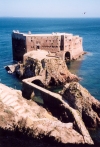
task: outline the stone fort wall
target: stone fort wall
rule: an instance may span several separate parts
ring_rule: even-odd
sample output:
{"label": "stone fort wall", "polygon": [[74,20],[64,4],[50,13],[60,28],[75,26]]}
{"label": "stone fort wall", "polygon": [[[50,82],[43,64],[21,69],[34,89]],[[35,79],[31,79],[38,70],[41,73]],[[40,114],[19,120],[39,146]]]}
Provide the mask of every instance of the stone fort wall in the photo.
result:
{"label": "stone fort wall", "polygon": [[39,49],[49,51],[52,53],[56,53],[55,54],[63,59],[68,58],[71,60],[74,59],[83,54],[82,39],[81,37],[77,36],[73,36],[72,34],[62,33],[43,34],[35,34],[27,33],[29,34],[21,33],[18,31],[13,31],[12,34],[12,42],[13,56],[13,60],[15,60],[20,61],[18,60],[23,60],[23,55],[28,52],[31,51]]}

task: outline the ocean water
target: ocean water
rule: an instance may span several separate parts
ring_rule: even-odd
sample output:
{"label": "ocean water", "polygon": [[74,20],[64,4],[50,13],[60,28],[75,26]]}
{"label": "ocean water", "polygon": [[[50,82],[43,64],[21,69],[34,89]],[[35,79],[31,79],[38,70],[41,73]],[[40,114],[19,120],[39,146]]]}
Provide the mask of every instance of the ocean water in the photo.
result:
{"label": "ocean water", "polygon": [[76,74],[83,79],[80,82],[83,86],[87,88],[93,96],[95,96],[99,101],[100,99],[100,49],[100,18],[82,18],[84,19],[78,18],[70,18],[66,19],[58,18],[11,18],[0,18],[0,82],[1,82],[9,86],[14,88],[21,89],[21,82],[13,76],[9,74],[5,71],[4,66],[8,65],[13,63],[12,56],[12,49],[11,34],[13,30],[18,30],[21,32],[26,32],[30,31],[33,33],[44,33],[61,32],[72,33],[72,34],[81,36],[83,39],[83,45],[84,51],[87,51],[88,53],[78,60],[70,63],[68,67],[72,72]]}
{"label": "ocean water", "polygon": [[4,66],[8,65],[13,64],[12,55],[12,49],[11,34],[13,30],[18,30],[21,32],[26,32],[30,31],[33,33],[44,33],[61,32],[72,33],[72,34],[81,36],[83,39],[83,45],[84,51],[87,51],[87,54],[80,58],[76,61],[72,62],[68,65],[70,71],[83,79],[80,82],[84,87],[88,89],[91,94],[100,101],[100,18],[72,18],[65,18],[67,19],[57,18],[0,18],[0,82],[6,84],[6,85],[17,89],[21,89],[21,83],[14,75],[8,74],[4,68]]}

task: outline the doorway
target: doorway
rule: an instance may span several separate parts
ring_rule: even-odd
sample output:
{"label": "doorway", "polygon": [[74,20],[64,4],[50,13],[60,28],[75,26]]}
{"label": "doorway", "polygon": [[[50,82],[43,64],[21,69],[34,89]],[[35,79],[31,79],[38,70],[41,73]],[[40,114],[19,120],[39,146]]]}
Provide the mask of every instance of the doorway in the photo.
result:
{"label": "doorway", "polygon": [[65,60],[68,61],[70,60],[70,52],[66,52],[65,55]]}
{"label": "doorway", "polygon": [[40,49],[40,46],[38,45],[37,44],[36,49]]}

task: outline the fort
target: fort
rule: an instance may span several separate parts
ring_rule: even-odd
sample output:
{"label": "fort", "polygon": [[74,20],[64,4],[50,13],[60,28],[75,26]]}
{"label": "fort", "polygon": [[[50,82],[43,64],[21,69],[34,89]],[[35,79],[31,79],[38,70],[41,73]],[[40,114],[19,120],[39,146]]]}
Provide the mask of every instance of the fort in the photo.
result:
{"label": "fort", "polygon": [[64,60],[71,60],[76,59],[81,56],[84,52],[83,53],[82,38],[77,35],[78,36],[74,36],[73,34],[64,33],[60,33],[44,34],[31,34],[31,32],[27,33],[29,34],[21,33],[18,31],[13,31],[12,34],[12,44],[13,56],[13,60],[20,61],[24,60],[23,59],[23,55],[28,52],[39,49],[41,50],[45,50],[55,54],[55,56],[57,56]]}

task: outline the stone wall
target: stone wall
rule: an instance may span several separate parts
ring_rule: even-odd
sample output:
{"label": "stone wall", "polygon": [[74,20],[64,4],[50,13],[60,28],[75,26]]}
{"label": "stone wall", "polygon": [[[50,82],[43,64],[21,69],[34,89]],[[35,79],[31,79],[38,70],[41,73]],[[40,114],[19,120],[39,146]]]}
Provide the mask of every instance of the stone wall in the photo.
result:
{"label": "stone wall", "polygon": [[23,60],[23,56],[26,52],[26,37],[22,35],[24,34],[22,34],[14,33],[13,31],[12,36],[12,48],[13,56],[13,60],[22,61]]}
{"label": "stone wall", "polygon": [[43,102],[44,100],[44,105],[49,109],[51,113],[57,117],[62,121],[66,123],[66,122],[70,122],[74,124],[75,131],[76,129],[83,137],[86,144],[93,144],[93,143],[90,136],[88,131],[87,128],[86,128],[84,123],[79,112],[71,107],[69,104],[69,102],[65,101],[64,97],[63,97],[57,93],[52,92],[48,90],[33,83],[31,82],[35,80],[35,76],[34,78],[31,78],[23,80],[23,88],[22,93],[25,94],[24,92],[26,92],[26,89],[30,86],[31,88],[30,95],[29,92],[24,95],[24,97],[28,96],[28,98],[31,98],[32,94],[32,87],[34,92],[34,88],[35,89],[39,90],[42,94]]}
{"label": "stone wall", "polygon": [[28,52],[39,49],[48,51],[52,53],[56,53],[57,55],[61,57],[61,59],[65,60],[66,59],[70,60],[75,59],[82,55],[83,54],[82,39],[81,37],[77,36],[73,36],[72,34],[62,33],[43,34],[27,34],[16,32],[14,31],[12,34],[12,42],[13,54],[13,58],[14,60],[18,60],[22,59],[25,52]]}

